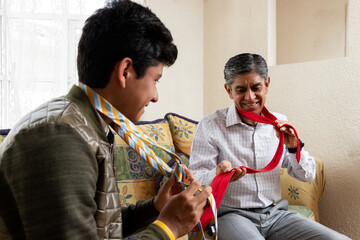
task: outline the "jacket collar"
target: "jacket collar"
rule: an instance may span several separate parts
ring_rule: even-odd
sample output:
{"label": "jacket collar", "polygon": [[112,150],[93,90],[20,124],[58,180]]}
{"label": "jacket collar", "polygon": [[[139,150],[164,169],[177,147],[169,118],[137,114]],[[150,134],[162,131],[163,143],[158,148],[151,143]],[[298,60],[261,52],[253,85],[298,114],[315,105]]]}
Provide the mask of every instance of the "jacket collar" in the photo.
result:
{"label": "jacket collar", "polygon": [[102,140],[107,141],[107,137],[105,136],[109,133],[109,128],[105,121],[101,118],[99,114],[93,106],[90,101],[86,94],[77,86],[73,85],[68,94],[64,97],[76,104],[80,111],[88,121]]}

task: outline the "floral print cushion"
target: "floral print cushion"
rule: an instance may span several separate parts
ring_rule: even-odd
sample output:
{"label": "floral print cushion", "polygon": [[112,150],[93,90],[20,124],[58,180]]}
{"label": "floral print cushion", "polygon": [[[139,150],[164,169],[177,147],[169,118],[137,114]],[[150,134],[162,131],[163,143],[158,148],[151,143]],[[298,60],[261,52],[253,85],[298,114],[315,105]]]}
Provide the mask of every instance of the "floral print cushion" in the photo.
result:
{"label": "floral print cushion", "polygon": [[322,161],[315,158],[316,164],[316,177],[314,181],[310,182],[302,182],[295,179],[289,176],[286,169],[281,169],[280,172],[281,184],[281,188],[282,198],[288,199],[289,205],[298,205],[304,206],[312,210],[315,220],[319,222],[319,214],[318,205],[324,189],[326,180],[326,177],[324,169],[324,165]]}
{"label": "floral print cushion", "polygon": [[10,131],[10,129],[0,129],[0,146],[1,144],[7,135]]}
{"label": "floral print cushion", "polygon": [[196,129],[197,123],[199,123],[195,121],[184,117],[174,113],[169,113],[165,115],[165,117],[168,121],[170,126],[170,129],[175,147],[177,153],[181,153],[186,154],[188,158],[190,155],[191,146],[193,141]]}
{"label": "floral print cushion", "polygon": [[[132,148],[128,146],[120,136],[115,135],[116,153],[117,184],[119,189],[119,194],[122,207],[130,204],[134,204],[139,200],[152,198],[156,193],[156,180],[159,174],[156,170],[146,163],[146,160],[142,159]],[[165,119],[161,119],[150,122],[140,122],[137,124],[143,132],[149,136],[152,140],[157,142],[164,147],[173,152],[174,152],[174,147],[168,123]],[[150,146],[157,156],[167,163],[171,160],[171,157],[164,151],[158,147]]]}
{"label": "floral print cushion", "polygon": [[6,135],[0,135],[0,144],[1,144]]}

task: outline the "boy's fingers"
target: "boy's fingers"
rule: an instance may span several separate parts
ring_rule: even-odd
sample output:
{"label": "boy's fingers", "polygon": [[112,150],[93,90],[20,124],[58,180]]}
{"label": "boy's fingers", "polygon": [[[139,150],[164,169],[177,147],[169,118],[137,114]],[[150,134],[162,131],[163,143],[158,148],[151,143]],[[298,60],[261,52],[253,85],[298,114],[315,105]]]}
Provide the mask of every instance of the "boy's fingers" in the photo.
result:
{"label": "boy's fingers", "polygon": [[185,193],[183,194],[190,194],[191,196],[195,194],[201,186],[201,182],[199,181],[195,181],[189,185],[183,192]]}
{"label": "boy's fingers", "polygon": [[165,190],[169,189],[173,186],[175,179],[175,177],[173,173],[168,180],[163,184],[163,189]]}
{"label": "boy's fingers", "polygon": [[194,196],[195,200],[199,204],[203,202],[204,202],[204,206],[201,207],[204,207],[205,206],[207,202],[206,201],[210,194],[211,194],[212,190],[211,186],[205,185],[203,189],[198,195]]}

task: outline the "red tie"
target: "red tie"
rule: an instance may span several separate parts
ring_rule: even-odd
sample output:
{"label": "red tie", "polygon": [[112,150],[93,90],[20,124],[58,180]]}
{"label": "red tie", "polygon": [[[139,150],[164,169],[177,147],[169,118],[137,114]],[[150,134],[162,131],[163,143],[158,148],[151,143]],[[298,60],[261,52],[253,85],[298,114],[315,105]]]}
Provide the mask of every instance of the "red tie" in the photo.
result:
{"label": "red tie", "polygon": [[[233,175],[236,172],[234,171],[218,174],[213,180],[211,185],[212,189],[212,192],[216,202],[216,207],[218,208],[220,204],[224,194]],[[284,132],[279,132],[281,133],[278,147],[274,156],[270,163],[262,169],[258,170],[243,166],[238,167],[237,169],[242,168],[246,168],[248,174],[249,173],[268,172],[276,168],[280,161],[283,152],[284,142]],[[278,119],[273,115],[264,107],[263,108],[262,113],[264,116],[259,115],[251,112],[243,111],[237,108],[237,112],[241,115],[249,119],[262,123],[271,124],[276,127],[277,131],[279,131],[276,123],[274,121]],[[210,207],[207,207],[204,212],[200,220],[203,227],[204,228],[210,223],[213,218],[213,215]],[[296,131],[293,126],[287,124],[283,125],[293,129],[295,134],[297,138],[297,149],[296,158],[299,163],[300,160],[300,144],[298,136]]]}

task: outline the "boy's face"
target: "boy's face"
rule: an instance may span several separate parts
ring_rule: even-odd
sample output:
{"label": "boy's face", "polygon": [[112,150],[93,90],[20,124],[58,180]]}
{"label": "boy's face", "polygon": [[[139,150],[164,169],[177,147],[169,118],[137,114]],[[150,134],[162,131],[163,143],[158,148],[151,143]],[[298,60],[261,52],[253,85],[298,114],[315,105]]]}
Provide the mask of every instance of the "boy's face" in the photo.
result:
{"label": "boy's face", "polygon": [[147,107],[150,102],[157,102],[159,97],[158,96],[157,86],[156,85],[162,75],[164,63],[159,63],[158,65],[149,67],[143,77],[139,79],[136,79],[136,74],[132,74],[133,78],[132,76],[126,83],[127,92],[125,102],[123,103],[123,107],[121,111],[125,116],[133,122],[138,122],[145,111],[145,107]]}

